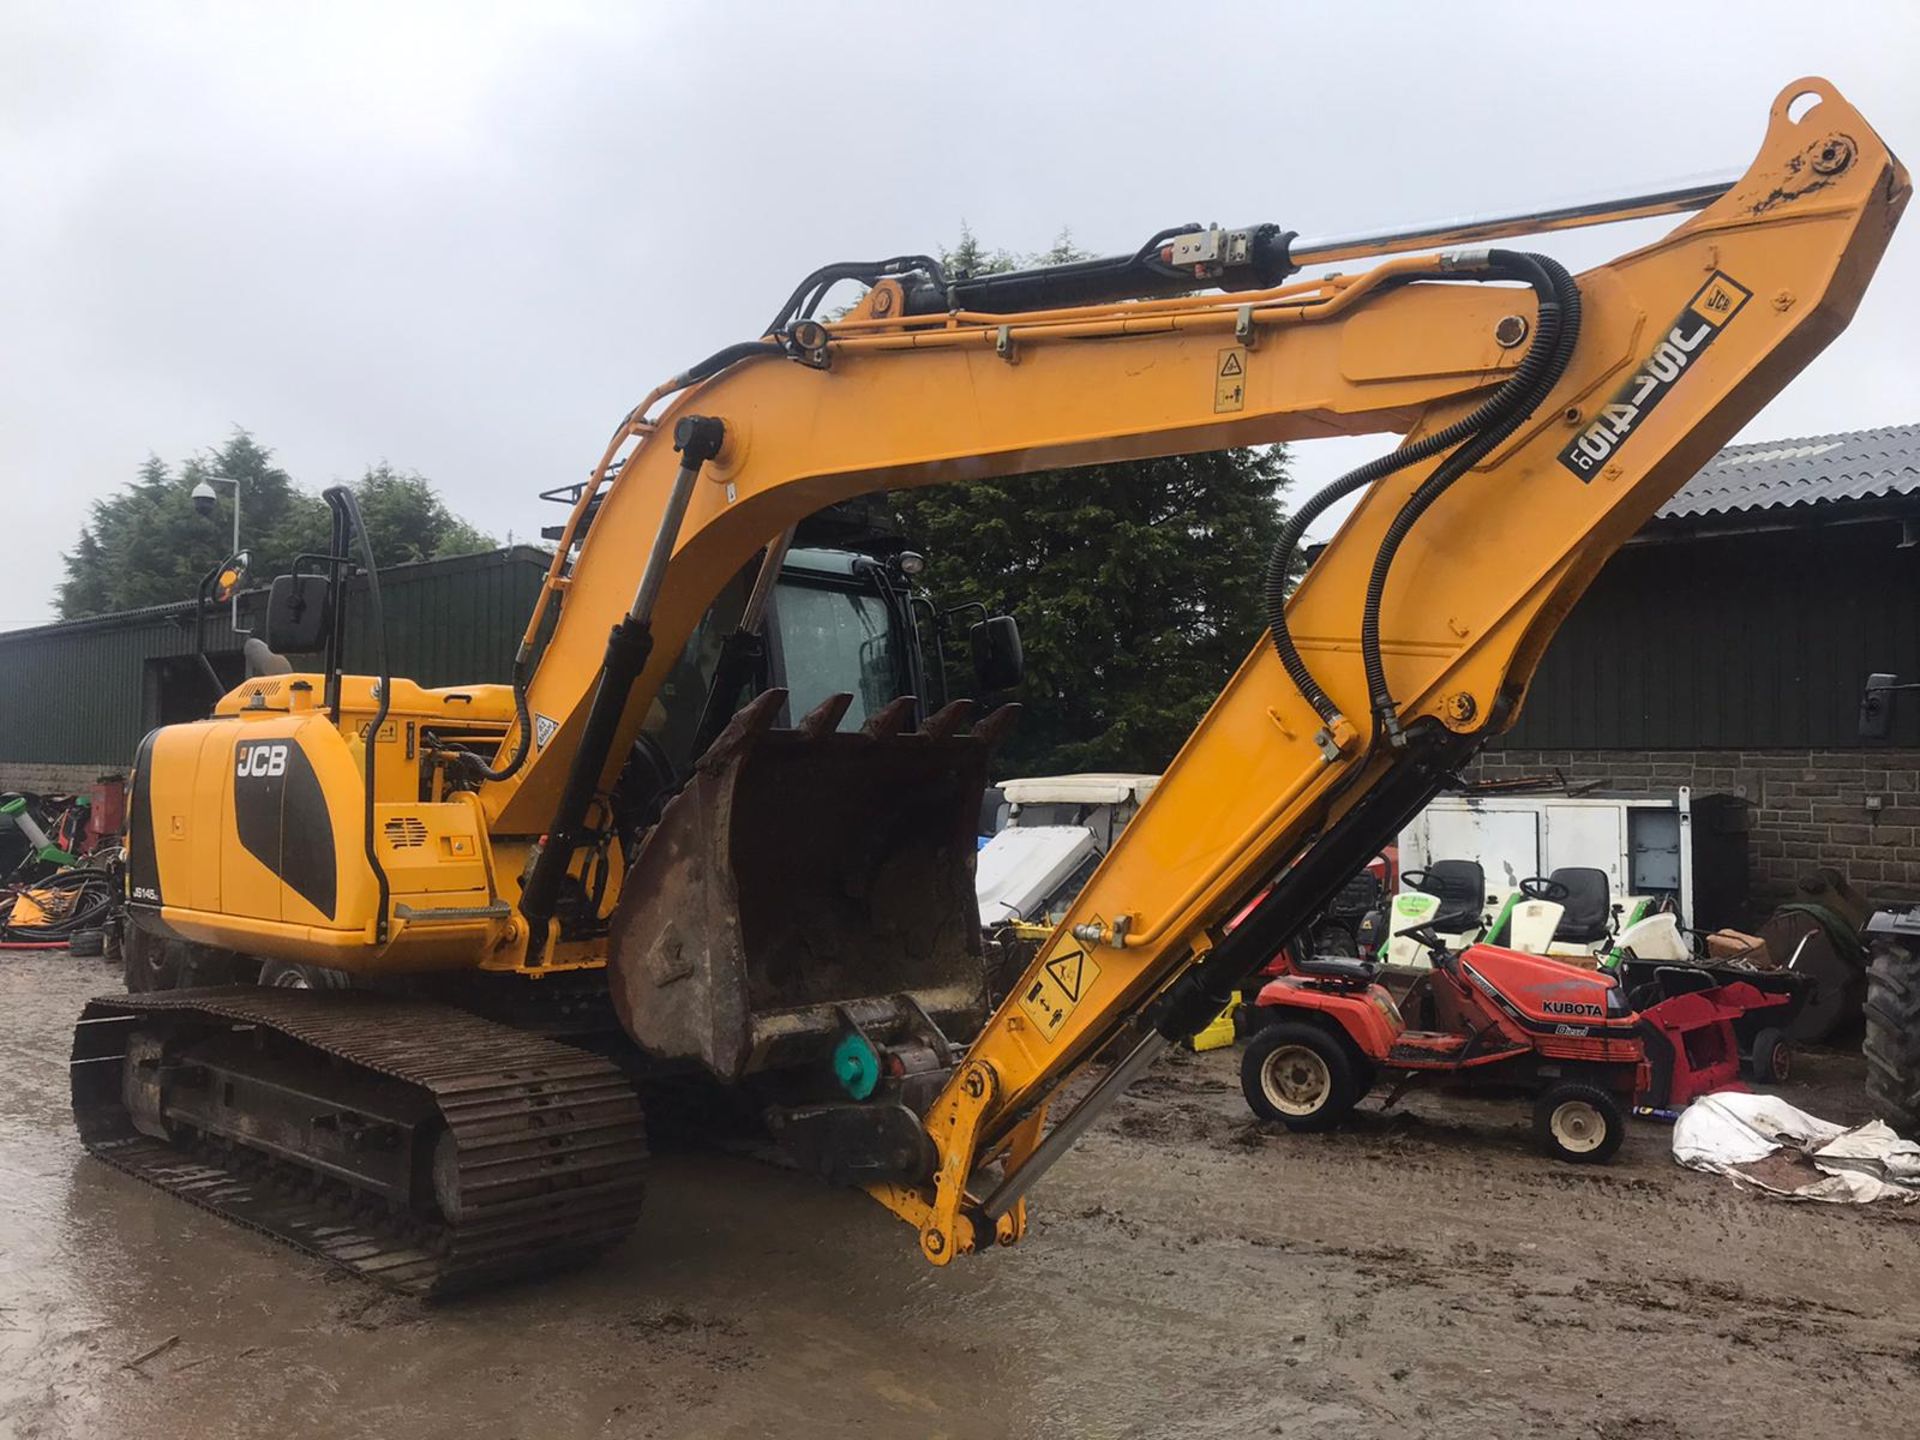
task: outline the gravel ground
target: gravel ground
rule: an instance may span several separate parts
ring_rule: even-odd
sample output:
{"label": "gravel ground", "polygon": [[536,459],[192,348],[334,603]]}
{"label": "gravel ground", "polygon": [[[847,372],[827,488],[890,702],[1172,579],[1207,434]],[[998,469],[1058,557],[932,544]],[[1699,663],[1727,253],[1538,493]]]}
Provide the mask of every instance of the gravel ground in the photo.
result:
{"label": "gravel ground", "polygon": [[[1251,1120],[1239,1096],[1233,1052],[1171,1057],[1147,1077],[1034,1193],[1035,1222],[1024,1245],[930,1270],[908,1231],[867,1200],[752,1161],[711,1154],[661,1157],[642,1226],[624,1247],[592,1270],[436,1308],[400,1301],[160,1195],[84,1156],[69,1127],[65,1068],[69,1027],[86,995],[115,988],[102,964],[57,954],[0,959],[0,1435],[337,1437],[914,1436],[1790,1436],[1903,1433],[1920,1399],[1920,1213],[1770,1202],[1671,1164],[1665,1128],[1639,1122],[1615,1165],[1594,1171],[1550,1163],[1530,1148],[1524,1107],[1419,1096],[1335,1135],[1294,1137]],[[1791,1098],[1833,1119],[1861,1119],[1857,1060],[1812,1056]]]}

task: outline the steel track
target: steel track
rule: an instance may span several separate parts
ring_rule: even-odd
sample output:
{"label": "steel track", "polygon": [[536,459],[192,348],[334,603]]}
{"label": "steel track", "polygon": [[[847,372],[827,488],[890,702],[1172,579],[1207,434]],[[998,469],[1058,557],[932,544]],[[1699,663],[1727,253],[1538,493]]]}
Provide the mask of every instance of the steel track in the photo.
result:
{"label": "steel track", "polygon": [[[97,998],[89,1002],[77,1027],[71,1069],[75,1118],[90,1153],[173,1195],[402,1293],[437,1298],[585,1262],[622,1241],[637,1219],[644,1191],[647,1151],[641,1102],[620,1070],[603,1058],[439,1004],[363,993],[226,987]],[[428,1096],[456,1145],[458,1214],[424,1216],[286,1160],[199,1132],[178,1134],[173,1144],[139,1132],[122,1098],[128,1043],[135,1030],[191,1036],[252,1027],[273,1031],[311,1052],[310,1076],[338,1075],[343,1064]]]}

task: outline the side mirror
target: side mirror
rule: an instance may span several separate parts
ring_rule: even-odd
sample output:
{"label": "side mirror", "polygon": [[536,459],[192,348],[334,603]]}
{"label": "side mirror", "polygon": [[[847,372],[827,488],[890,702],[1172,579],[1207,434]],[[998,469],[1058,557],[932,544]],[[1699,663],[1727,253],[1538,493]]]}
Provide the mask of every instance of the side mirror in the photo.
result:
{"label": "side mirror", "polygon": [[318,574],[276,576],[271,585],[265,622],[265,642],[269,649],[279,654],[303,654],[323,649],[331,620],[331,588],[326,577]]}
{"label": "side mirror", "polygon": [[1010,614],[990,617],[971,626],[969,634],[973,672],[978,689],[982,695],[1014,689],[1025,678],[1024,653],[1017,622]]}
{"label": "side mirror", "polygon": [[1863,739],[1886,739],[1890,733],[1892,714],[1892,697],[1896,684],[1896,676],[1889,674],[1874,673],[1869,676],[1861,697],[1858,724],[1858,736]]}

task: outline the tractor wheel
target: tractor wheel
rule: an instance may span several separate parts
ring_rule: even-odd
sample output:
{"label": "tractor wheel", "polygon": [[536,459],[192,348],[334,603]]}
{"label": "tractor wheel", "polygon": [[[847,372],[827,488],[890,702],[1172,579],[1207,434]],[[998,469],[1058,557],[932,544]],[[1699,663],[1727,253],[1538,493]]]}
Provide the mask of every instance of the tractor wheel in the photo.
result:
{"label": "tractor wheel", "polygon": [[322,990],[339,990],[351,988],[351,978],[346,972],[321,966],[276,960],[262,963],[257,984],[268,987]]}
{"label": "tractor wheel", "polygon": [[1620,1104],[1611,1093],[1595,1085],[1578,1082],[1564,1082],[1547,1089],[1535,1103],[1534,1126],[1536,1137],[1550,1156],[1574,1163],[1603,1163],[1611,1159],[1625,1139],[1626,1119]]}
{"label": "tractor wheel", "polygon": [[1869,974],[1863,1050],[1867,1064],[1866,1087],[1880,1117],[1905,1136],[1920,1134],[1920,952],[1896,939],[1876,939]]}
{"label": "tractor wheel", "polygon": [[1241,1065],[1243,1092],[1250,1107],[1258,1116],[1282,1122],[1292,1131],[1316,1131],[1331,1128],[1349,1113],[1359,1097],[1352,1060],[1343,1044],[1317,1026],[1284,1021],[1260,1029],[1246,1045]]}
{"label": "tractor wheel", "polygon": [[1766,1027],[1756,1033],[1751,1049],[1750,1072],[1753,1079],[1762,1084],[1777,1085],[1786,1083],[1791,1076],[1792,1062],[1792,1045],[1785,1031],[1776,1027]]}

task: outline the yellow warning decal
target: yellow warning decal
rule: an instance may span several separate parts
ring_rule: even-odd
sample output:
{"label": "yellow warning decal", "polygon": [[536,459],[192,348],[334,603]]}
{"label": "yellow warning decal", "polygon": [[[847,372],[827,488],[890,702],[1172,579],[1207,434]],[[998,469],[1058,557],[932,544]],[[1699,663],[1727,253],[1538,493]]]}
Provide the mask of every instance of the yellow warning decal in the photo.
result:
{"label": "yellow warning decal", "polygon": [[1244,407],[1245,391],[1246,348],[1240,345],[1218,351],[1216,368],[1216,385],[1214,407],[1216,413],[1241,411]]}
{"label": "yellow warning decal", "polygon": [[1047,1040],[1051,1040],[1098,978],[1100,971],[1093,959],[1081,949],[1064,950],[1047,960],[1039,973],[1027,986],[1020,998],[1020,1007]]}

